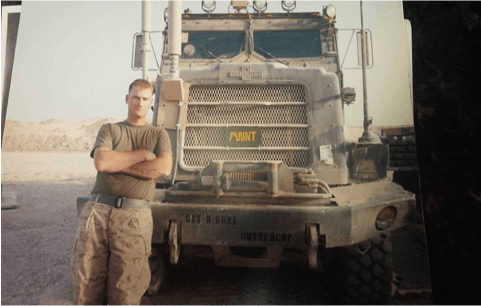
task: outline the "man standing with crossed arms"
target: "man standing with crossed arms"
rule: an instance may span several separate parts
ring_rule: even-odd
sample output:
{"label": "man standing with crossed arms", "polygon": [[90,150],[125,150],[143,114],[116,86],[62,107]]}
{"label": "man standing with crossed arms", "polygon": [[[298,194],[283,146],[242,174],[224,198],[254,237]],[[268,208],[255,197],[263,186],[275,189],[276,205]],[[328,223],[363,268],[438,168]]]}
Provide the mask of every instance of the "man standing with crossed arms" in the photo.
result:
{"label": "man standing with crossed arms", "polygon": [[150,203],[153,199],[155,188],[155,179],[170,175],[172,168],[172,151],[169,137],[165,129],[147,124],[147,115],[152,103],[153,89],[152,84],[145,80],[137,79],[129,87],[129,94],[125,97],[128,108],[128,116],[126,121],[103,125],[100,129],[91,156],[98,171],[96,183],[91,193],[90,201],[86,203],[80,215],[74,251],[71,262],[75,304],[140,304],[140,300],[150,284],[150,269],[148,259],[151,253],[151,244],[153,225]]}

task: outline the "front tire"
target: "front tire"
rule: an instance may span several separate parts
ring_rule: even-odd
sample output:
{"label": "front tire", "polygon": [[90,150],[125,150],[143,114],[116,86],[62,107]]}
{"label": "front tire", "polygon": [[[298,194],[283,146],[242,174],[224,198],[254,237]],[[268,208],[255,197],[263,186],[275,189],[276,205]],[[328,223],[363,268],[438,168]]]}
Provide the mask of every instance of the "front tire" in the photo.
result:
{"label": "front tire", "polygon": [[388,236],[383,234],[379,236],[339,250],[337,258],[331,267],[327,269],[328,273],[328,282],[336,287],[332,287],[334,293],[337,300],[344,304],[385,304],[391,295],[393,275],[392,246]]}

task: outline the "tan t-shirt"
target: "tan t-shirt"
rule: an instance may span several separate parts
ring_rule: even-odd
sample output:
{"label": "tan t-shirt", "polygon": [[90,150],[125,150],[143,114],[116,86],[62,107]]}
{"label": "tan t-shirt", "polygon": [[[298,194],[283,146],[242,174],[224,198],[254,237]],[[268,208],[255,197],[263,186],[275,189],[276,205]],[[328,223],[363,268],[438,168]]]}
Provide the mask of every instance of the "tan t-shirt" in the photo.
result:
{"label": "tan t-shirt", "polygon": [[[125,121],[112,124],[104,124],[100,129],[91,154],[92,159],[95,149],[99,146],[105,146],[114,151],[131,151],[145,149],[152,152],[157,156],[164,152],[168,152],[172,153],[170,139],[165,129],[148,124],[141,126],[135,126]],[[133,199],[143,199],[152,201],[155,189],[155,180],[151,179],[143,179],[119,172],[115,173],[98,172],[95,185],[91,193],[113,196],[118,196]]]}

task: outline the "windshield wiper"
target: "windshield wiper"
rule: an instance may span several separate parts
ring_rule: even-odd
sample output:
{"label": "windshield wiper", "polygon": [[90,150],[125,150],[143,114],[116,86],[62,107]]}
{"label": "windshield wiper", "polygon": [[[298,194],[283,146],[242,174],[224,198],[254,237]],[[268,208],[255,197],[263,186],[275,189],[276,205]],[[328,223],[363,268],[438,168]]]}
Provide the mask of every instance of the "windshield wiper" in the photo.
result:
{"label": "windshield wiper", "polygon": [[243,47],[245,47],[245,36],[244,39],[240,47],[238,54],[242,53],[243,51]]}
{"label": "windshield wiper", "polygon": [[220,62],[223,62],[211,52],[204,48],[205,47],[199,46],[204,52],[216,59]]}
{"label": "windshield wiper", "polygon": [[272,58],[283,64],[285,64],[287,67],[288,63],[283,61],[282,61],[267,51],[262,49],[263,48],[258,47],[254,48],[260,50]]}

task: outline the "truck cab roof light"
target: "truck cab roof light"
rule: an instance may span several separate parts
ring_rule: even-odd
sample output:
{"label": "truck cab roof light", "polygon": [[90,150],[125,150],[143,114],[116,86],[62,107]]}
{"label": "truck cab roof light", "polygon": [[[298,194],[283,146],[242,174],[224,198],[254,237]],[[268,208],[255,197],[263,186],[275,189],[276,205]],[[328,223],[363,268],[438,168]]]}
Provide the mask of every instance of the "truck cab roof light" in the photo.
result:
{"label": "truck cab roof light", "polygon": [[168,11],[168,6],[164,11],[164,20],[167,25],[168,23],[168,14],[169,16]]}
{"label": "truck cab roof light", "polygon": [[335,6],[331,4],[330,4],[324,7],[324,15],[327,19],[332,20],[334,20],[335,19],[337,14],[337,10]]}
{"label": "truck cab roof light", "polygon": [[265,11],[267,8],[267,2],[263,0],[255,0],[254,2],[254,6],[253,6],[255,11],[260,13]]}
{"label": "truck cab roof light", "polygon": [[293,11],[296,7],[296,1],[288,0],[283,0],[281,3],[282,8],[289,13]]}
{"label": "truck cab roof light", "polygon": [[202,9],[207,13],[211,13],[215,10],[216,6],[216,1],[210,0],[203,0],[202,3]]}

